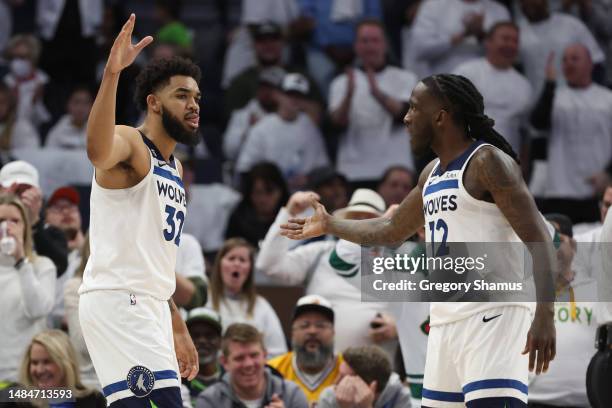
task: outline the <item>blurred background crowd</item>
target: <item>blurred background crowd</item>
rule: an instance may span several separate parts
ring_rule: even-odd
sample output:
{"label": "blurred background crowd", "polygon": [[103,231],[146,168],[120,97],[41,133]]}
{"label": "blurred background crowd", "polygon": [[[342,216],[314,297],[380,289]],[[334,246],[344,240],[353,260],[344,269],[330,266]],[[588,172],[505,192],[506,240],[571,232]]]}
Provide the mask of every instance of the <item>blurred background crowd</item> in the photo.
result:
{"label": "blurred background crowd", "polygon": [[[133,100],[134,79],[148,60],[178,55],[190,58],[202,68],[201,143],[194,148],[178,147],[177,156],[183,163],[189,210],[178,255],[176,303],[184,308],[204,367],[196,380],[185,384],[186,406],[225,406],[218,388],[197,396],[236,369],[231,381],[240,381],[240,366],[233,358],[246,347],[262,348],[255,362],[264,381],[281,386],[287,379],[299,384],[295,395],[285,392],[285,406],[298,407],[305,401],[331,407],[362,396],[380,407],[419,405],[428,329],[428,304],[361,303],[358,246],[330,238],[294,243],[279,235],[279,224],[309,209],[304,191],[314,191],[329,211],[354,220],[380,216],[410,193],[422,168],[435,156],[413,157],[403,120],[412,89],[420,78],[437,73],[458,73],[472,80],[484,96],[485,111],[520,157],[523,175],[540,209],[563,236],[566,286],[593,283],[594,270],[602,267],[593,252],[576,256],[576,241],[595,252],[612,194],[612,0],[0,0],[0,220],[5,226],[0,233],[22,236],[16,246],[30,261],[24,271],[2,257],[0,271],[0,389],[15,383],[74,387],[86,407],[104,403],[79,329],[77,292],[88,253],[89,194],[93,170],[85,153],[87,121],[112,41],[131,12],[136,14],[135,38],[153,35],[156,40],[120,75],[115,123],[137,126],[143,117]],[[589,406],[584,379],[596,328],[592,305],[567,302],[557,303],[559,351],[550,373],[531,383],[532,406]],[[419,257],[421,233],[404,250]],[[322,390],[335,382],[339,383],[331,394]],[[347,388],[364,391],[347,397]]]}

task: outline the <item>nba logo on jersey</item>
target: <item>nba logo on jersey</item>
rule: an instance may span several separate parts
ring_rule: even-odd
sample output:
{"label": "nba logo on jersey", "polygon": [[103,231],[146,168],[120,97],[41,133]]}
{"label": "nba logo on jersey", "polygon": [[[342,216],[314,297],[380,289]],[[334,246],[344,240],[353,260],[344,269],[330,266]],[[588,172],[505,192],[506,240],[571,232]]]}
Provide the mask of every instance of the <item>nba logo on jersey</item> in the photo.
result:
{"label": "nba logo on jersey", "polygon": [[129,371],[126,379],[128,387],[132,392],[135,396],[141,398],[146,396],[153,390],[155,382],[155,377],[151,370],[143,366],[134,366]]}
{"label": "nba logo on jersey", "polygon": [[136,305],[136,296],[132,293],[130,293],[130,305]]}

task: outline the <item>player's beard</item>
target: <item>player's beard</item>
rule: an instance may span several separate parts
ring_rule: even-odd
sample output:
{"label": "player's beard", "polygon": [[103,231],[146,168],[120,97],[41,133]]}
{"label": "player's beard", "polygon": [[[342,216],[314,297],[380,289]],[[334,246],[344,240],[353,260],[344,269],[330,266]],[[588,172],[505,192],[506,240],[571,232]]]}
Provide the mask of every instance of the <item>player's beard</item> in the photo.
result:
{"label": "player's beard", "polygon": [[333,354],[333,345],[326,345],[321,343],[317,351],[307,351],[304,345],[299,345],[293,342],[292,346],[296,354],[297,365],[304,368],[317,369],[321,369],[329,361]]}
{"label": "player's beard", "polygon": [[195,146],[201,141],[198,133],[198,129],[192,130],[187,129],[183,123],[175,116],[170,113],[169,110],[162,106],[162,125],[169,136],[177,142],[189,146]]}

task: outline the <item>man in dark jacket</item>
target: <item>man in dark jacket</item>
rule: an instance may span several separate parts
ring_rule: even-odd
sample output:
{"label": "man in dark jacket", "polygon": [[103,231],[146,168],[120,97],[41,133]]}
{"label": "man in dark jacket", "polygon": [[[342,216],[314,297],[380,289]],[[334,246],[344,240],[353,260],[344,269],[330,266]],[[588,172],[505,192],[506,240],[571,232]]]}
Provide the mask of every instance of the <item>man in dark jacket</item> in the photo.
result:
{"label": "man in dark jacket", "polygon": [[283,378],[277,373],[265,365],[266,353],[261,334],[251,325],[236,322],[228,327],[222,340],[222,352],[221,361],[226,371],[221,381],[208,388],[200,394],[196,402],[196,408],[307,408],[308,404],[305,396],[296,384]]}

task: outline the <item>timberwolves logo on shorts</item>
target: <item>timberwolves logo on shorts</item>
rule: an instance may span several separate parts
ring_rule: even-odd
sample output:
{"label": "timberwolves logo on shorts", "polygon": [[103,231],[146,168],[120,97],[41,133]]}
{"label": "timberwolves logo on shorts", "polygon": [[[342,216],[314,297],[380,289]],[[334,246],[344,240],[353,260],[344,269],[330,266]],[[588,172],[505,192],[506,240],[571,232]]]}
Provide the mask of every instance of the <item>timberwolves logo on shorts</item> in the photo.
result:
{"label": "timberwolves logo on shorts", "polygon": [[133,393],[137,397],[144,397],[148,395],[153,389],[155,381],[154,375],[152,371],[147,368],[143,366],[133,366],[130,370],[127,376],[127,383],[128,387]]}

